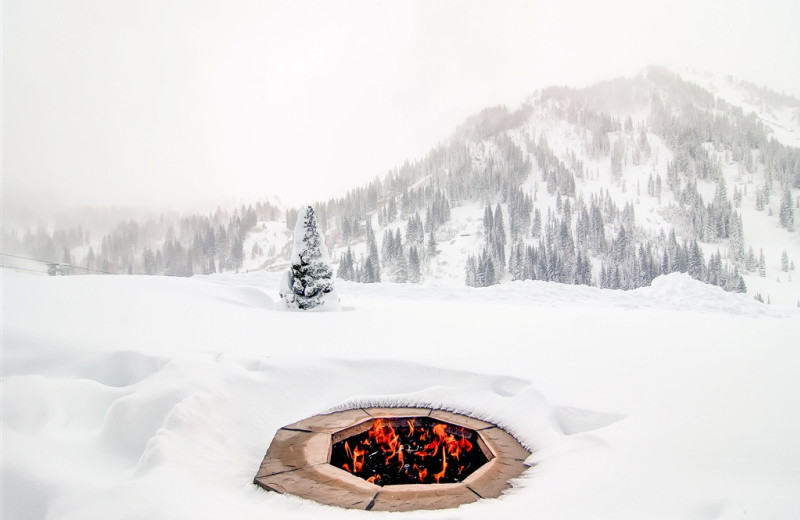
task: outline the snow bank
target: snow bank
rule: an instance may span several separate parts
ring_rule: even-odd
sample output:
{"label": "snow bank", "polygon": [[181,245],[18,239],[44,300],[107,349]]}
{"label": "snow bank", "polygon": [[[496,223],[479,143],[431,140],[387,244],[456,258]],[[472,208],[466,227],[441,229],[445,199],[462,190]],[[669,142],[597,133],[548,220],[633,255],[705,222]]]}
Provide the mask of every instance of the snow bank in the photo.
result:
{"label": "snow bank", "polygon": [[[533,451],[531,469],[514,481],[514,488],[500,499],[480,501],[457,510],[398,514],[410,518],[540,518],[796,518],[800,513],[800,448],[800,355],[794,340],[800,332],[800,314],[795,309],[766,306],[678,276],[663,277],[652,287],[626,293],[530,282],[483,289],[340,284],[347,313],[280,313],[270,303],[280,281],[277,274],[217,275],[187,279],[124,276],[36,277],[4,270],[3,274],[2,517],[15,519],[230,518],[347,518],[388,514],[341,510],[258,489],[251,482],[273,435],[279,427],[323,411],[370,404],[434,405],[500,423]],[[322,333],[320,341],[302,341],[306,330]]]}

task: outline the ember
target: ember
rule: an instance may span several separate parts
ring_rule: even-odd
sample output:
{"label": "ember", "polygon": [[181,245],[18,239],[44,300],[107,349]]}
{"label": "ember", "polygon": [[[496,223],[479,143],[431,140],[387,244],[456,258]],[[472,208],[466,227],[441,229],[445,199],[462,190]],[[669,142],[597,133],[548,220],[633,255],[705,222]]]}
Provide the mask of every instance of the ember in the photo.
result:
{"label": "ember", "polygon": [[459,482],[488,461],[487,457],[477,445],[477,434],[470,429],[422,417],[407,419],[375,419],[370,429],[335,443],[332,447],[330,463],[370,482],[379,485],[453,483]]}

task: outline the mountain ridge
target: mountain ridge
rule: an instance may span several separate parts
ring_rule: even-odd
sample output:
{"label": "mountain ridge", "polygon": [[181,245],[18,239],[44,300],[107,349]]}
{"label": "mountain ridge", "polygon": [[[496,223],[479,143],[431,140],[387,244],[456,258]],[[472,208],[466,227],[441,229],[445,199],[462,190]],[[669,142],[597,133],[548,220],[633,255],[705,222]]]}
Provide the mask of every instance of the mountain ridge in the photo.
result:
{"label": "mountain ridge", "polygon": [[[368,228],[380,254],[376,257],[381,281],[407,281],[411,248],[419,259],[419,269],[411,278],[483,285],[520,279],[537,279],[629,289],[645,285],[661,273],[683,271],[700,280],[790,305],[800,300],[790,281],[800,247],[794,223],[800,189],[800,103],[797,99],[727,79],[650,67],[635,77],[612,79],[583,88],[551,87],[533,93],[516,110],[496,105],[467,118],[448,139],[419,160],[407,162],[385,175],[340,197],[313,203],[333,256],[341,276],[362,281],[367,257]],[[298,209],[287,208],[282,226],[278,206],[267,203],[257,209],[251,206],[202,218],[192,217],[165,228],[161,239],[135,239],[127,258],[101,242],[97,256],[109,257],[107,269],[128,263],[126,271],[153,274],[197,274],[229,270],[282,269],[287,261],[288,232]],[[67,248],[77,264],[88,264],[86,244]],[[486,222],[500,217],[495,230]],[[184,267],[166,271],[167,263]]]}

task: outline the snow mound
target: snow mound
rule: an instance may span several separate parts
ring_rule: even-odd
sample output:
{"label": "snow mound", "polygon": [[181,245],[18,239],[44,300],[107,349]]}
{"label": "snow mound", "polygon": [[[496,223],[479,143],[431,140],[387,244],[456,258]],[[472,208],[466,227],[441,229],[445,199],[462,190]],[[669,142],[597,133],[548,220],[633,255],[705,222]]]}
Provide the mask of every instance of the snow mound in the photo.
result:
{"label": "snow mound", "polygon": [[[626,292],[531,282],[481,289],[383,284],[340,284],[351,313],[265,313],[263,295],[277,291],[277,274],[219,275],[187,279],[96,276],[54,278],[29,276],[4,270],[1,403],[3,497],[0,516],[13,519],[235,518],[354,518],[365,513],[338,509],[256,488],[251,482],[277,429],[316,413],[357,406],[433,406],[488,420],[505,428],[533,451],[526,471],[501,498],[420,515],[429,519],[503,517],[640,519],[653,518],[794,518],[800,514],[800,453],[795,440],[800,437],[800,353],[792,340],[800,334],[800,312],[752,302],[680,276],[664,277],[648,288]],[[323,331],[320,341],[303,341],[305,330]]]}

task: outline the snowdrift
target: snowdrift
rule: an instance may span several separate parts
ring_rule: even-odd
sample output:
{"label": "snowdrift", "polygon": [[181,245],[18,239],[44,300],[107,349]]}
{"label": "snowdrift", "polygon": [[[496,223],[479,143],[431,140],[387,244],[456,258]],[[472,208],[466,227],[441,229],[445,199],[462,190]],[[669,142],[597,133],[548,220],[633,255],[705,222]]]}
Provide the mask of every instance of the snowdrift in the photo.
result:
{"label": "snowdrift", "polygon": [[396,515],[417,518],[700,518],[797,518],[800,514],[800,448],[800,356],[795,340],[800,332],[800,314],[796,309],[767,306],[678,275],[658,279],[652,287],[626,292],[532,282],[508,284],[485,289],[336,282],[346,313],[274,313],[279,274],[219,275],[187,279],[126,276],[40,277],[3,270],[2,517],[11,519],[234,518],[352,518],[366,513],[332,508],[256,488],[251,481],[277,428],[322,411],[367,405],[433,405],[498,423],[533,451],[532,466],[501,499],[480,501],[460,509]]}

